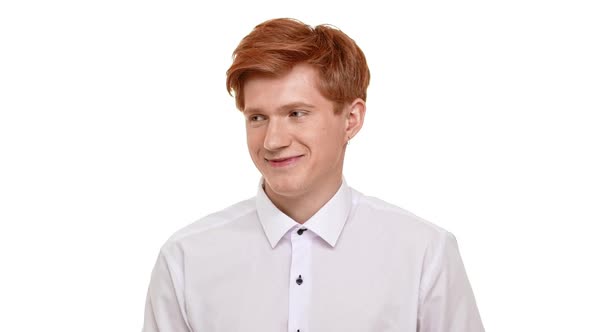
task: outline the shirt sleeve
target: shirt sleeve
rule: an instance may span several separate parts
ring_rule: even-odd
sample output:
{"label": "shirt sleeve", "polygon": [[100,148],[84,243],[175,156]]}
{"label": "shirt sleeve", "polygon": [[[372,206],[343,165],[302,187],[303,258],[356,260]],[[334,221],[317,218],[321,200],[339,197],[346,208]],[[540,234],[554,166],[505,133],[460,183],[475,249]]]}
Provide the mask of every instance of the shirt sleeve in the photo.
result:
{"label": "shirt sleeve", "polygon": [[427,251],[424,262],[424,270],[420,290],[420,303],[418,315],[418,332],[485,332],[471,287],[459,252],[457,241],[453,234],[443,231],[443,233]]}
{"label": "shirt sleeve", "polygon": [[184,294],[184,284],[181,272],[180,267],[176,267],[166,258],[165,254],[161,251],[152,272],[146,300],[144,318],[143,332],[193,332],[188,324],[186,317]]}

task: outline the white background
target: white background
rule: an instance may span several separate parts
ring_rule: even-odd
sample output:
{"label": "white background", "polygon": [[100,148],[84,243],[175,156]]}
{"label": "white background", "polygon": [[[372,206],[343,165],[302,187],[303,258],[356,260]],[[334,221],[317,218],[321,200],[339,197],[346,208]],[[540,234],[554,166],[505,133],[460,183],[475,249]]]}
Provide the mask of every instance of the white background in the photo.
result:
{"label": "white background", "polygon": [[2,1],[0,8],[0,331],[140,331],[150,273],[161,245],[174,231],[212,212],[254,195],[259,177],[246,151],[243,119],[225,89],[225,73],[236,45],[258,22],[275,17],[295,17],[309,24],[332,23],[357,41],[366,54],[372,74],[365,127],[350,144],[345,169],[346,181],[361,192],[387,200],[455,233],[487,331],[590,331],[590,287],[588,225],[590,218],[590,120],[590,12],[585,1],[479,1],[401,2],[374,4],[368,1],[274,1],[196,2],[119,0],[115,1]]}

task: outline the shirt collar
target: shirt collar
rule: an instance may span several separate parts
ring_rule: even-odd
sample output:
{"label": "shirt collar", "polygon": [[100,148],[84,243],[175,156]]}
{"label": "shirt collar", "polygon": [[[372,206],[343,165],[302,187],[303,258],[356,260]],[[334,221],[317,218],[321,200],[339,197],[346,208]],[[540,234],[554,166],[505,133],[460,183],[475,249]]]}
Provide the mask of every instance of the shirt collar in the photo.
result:
{"label": "shirt collar", "polygon": [[268,197],[263,190],[263,178],[259,184],[256,200],[256,204],[258,216],[264,231],[273,249],[282,237],[290,230],[295,227],[300,228],[306,228],[314,233],[323,239],[334,248],[345,224],[352,206],[352,196],[351,189],[343,178],[340,188],[336,193],[321,209],[302,225],[292,219],[277,208]]}

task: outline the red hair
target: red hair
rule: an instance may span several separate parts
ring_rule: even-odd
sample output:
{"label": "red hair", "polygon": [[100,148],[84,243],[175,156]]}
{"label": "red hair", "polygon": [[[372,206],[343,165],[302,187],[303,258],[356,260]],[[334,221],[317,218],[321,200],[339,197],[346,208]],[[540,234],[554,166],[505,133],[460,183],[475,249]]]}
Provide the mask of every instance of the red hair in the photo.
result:
{"label": "red hair", "polygon": [[366,93],[370,78],[370,74],[364,54],[354,41],[340,30],[328,25],[320,25],[312,27],[294,19],[282,18],[266,21],[256,26],[239,44],[233,54],[233,63],[227,72],[226,87],[229,93],[234,95],[238,109],[243,111],[244,107],[243,85],[250,75],[255,74],[278,76],[285,74],[297,64],[310,64],[318,70],[319,78],[318,87],[323,96],[335,102],[335,110],[340,111],[345,103],[349,103],[358,98],[366,101]]}

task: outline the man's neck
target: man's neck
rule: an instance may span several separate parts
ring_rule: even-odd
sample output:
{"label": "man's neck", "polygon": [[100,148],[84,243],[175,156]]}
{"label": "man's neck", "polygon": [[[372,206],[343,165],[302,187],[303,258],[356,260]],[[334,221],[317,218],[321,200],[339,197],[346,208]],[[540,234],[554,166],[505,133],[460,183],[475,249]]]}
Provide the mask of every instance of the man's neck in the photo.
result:
{"label": "man's neck", "polygon": [[304,224],[308,220],[328,202],[336,193],[342,184],[342,178],[340,177],[339,179],[324,185],[318,190],[291,197],[278,195],[268,188],[265,188],[265,192],[274,205],[280,210],[292,219],[300,224]]}

